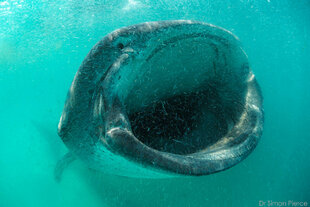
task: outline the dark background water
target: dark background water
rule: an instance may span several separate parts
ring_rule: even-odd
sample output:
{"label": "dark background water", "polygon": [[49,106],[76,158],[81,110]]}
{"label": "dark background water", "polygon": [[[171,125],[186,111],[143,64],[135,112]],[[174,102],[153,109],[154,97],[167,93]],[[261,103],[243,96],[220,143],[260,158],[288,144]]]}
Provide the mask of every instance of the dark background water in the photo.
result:
{"label": "dark background water", "polygon": [[[285,202],[289,200],[310,202],[310,158],[309,153],[310,125],[310,0],[267,0],[263,1],[241,0],[230,1],[192,0],[177,1],[165,0],[153,1],[147,0],[101,1],[97,0],[39,1],[15,0],[17,1],[0,1],[0,206],[156,206],[259,206],[259,200]],[[224,172],[202,177],[166,179],[159,180],[126,178],[109,175],[104,175],[90,171],[80,162],[73,163],[65,172],[61,183],[56,183],[53,178],[53,170],[56,163],[67,150],[55,132],[69,86],[81,62],[93,45],[105,35],[117,28],[147,21],[168,20],[170,19],[191,19],[211,23],[228,29],[239,37],[248,56],[252,68],[261,86],[264,97],[265,117],[264,133],[258,146],[248,158],[236,166]]]}

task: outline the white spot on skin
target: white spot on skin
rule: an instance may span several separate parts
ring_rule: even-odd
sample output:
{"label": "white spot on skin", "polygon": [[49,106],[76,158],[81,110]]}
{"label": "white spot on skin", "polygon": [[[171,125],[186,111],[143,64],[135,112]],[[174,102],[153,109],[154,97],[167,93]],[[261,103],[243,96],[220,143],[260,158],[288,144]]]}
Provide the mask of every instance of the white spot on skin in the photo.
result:
{"label": "white spot on skin", "polygon": [[62,129],[61,128],[63,115],[62,117],[61,115],[60,120],[58,126],[58,130]]}
{"label": "white spot on skin", "polygon": [[65,112],[63,112],[60,118],[60,120],[58,124],[58,130],[60,131],[62,127],[63,121],[66,120],[67,113]]}
{"label": "white spot on skin", "polygon": [[69,90],[70,90],[70,94],[73,95],[74,95],[73,92],[74,94],[74,90],[76,83],[76,79],[78,75],[78,73],[77,71],[72,82],[71,86]]}
{"label": "white spot on skin", "polygon": [[259,109],[256,105],[252,104],[252,108],[256,111],[259,111]]}
{"label": "white spot on skin", "polygon": [[254,81],[252,80],[255,78],[254,74],[251,73],[250,77],[248,78],[248,82]]}
{"label": "white spot on skin", "polygon": [[129,53],[127,52],[133,52],[135,51],[131,48],[129,47],[125,47],[127,48],[121,49],[123,50],[121,51],[127,53],[125,52]]}

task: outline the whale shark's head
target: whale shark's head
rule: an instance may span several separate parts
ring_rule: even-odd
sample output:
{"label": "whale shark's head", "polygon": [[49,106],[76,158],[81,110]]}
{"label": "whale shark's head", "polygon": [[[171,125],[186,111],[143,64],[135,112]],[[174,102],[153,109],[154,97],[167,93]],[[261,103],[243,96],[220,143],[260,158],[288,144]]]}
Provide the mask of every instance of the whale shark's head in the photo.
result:
{"label": "whale shark's head", "polygon": [[262,96],[255,78],[249,67],[247,57],[236,37],[228,31],[212,25],[199,22],[179,20],[173,21],[150,22],[119,29],[106,36],[94,46],[83,62],[72,83],[59,125],[59,134],[70,150],[93,168],[120,175],[152,177],[163,174],[205,175],[227,169],[244,159],[255,147],[261,135],[263,122]]}

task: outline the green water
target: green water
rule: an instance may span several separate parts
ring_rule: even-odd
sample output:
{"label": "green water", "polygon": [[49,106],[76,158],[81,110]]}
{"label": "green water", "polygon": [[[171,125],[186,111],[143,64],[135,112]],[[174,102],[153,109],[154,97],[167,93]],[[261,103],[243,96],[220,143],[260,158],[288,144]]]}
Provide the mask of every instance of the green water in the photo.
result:
{"label": "green water", "polygon": [[[147,0],[101,1],[97,0],[43,1],[12,0],[0,2],[0,207],[72,206],[77,207],[92,206],[176,206],[259,206],[259,201],[287,202],[291,200],[307,202],[310,207],[310,133],[309,128],[310,118],[310,0],[266,0],[256,1],[248,0],[222,1],[203,0],[181,1],[163,0],[155,1]],[[252,68],[261,86],[264,98],[265,118],[264,133],[258,146],[248,158],[229,170],[204,177],[161,179],[135,179],[102,174],[88,170],[84,164],[78,161],[68,167],[60,183],[55,182],[53,172],[55,165],[67,150],[57,134],[57,126],[69,86],[80,64],[93,45],[109,32],[121,27],[148,21],[169,20],[173,19],[190,19],[211,23],[230,30],[239,37],[247,54]]]}

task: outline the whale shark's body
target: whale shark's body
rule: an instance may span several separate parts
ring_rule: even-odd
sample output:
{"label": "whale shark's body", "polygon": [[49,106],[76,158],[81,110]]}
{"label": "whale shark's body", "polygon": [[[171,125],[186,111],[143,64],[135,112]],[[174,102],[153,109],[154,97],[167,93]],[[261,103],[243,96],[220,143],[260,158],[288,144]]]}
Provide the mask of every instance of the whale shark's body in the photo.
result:
{"label": "whale shark's body", "polygon": [[231,33],[221,28],[209,24],[193,21],[178,20],[143,23],[119,29],[107,35],[93,47],[81,65],[71,85],[58,128],[59,135],[68,148],[70,152],[58,165],[58,171],[75,157],[84,161],[89,167],[103,172],[122,176],[155,178],[185,175],[205,175],[224,170],[238,163],[250,154],[257,144],[262,133],[263,121],[262,96],[255,78],[249,67],[246,55],[240,46],[239,40]]}

